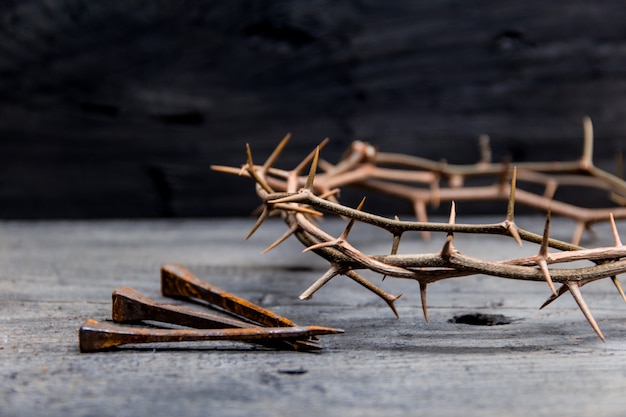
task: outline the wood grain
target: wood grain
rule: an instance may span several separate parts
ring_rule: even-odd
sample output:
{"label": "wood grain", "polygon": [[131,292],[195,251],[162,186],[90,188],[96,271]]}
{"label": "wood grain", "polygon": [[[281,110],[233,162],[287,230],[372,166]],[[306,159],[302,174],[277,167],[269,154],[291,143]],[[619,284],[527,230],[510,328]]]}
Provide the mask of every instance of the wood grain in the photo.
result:
{"label": "wood grain", "polygon": [[[608,341],[603,344],[591,329],[571,298],[562,298],[544,310],[537,309],[550,292],[544,283],[519,282],[482,276],[445,281],[429,289],[430,323],[425,323],[421,315],[418,285],[412,282],[389,278],[380,284],[393,293],[405,293],[397,303],[400,319],[396,319],[383,302],[349,280],[338,277],[309,301],[298,301],[298,294],[324,272],[324,263],[312,254],[302,254],[299,244],[286,244],[263,256],[258,253],[285,229],[282,223],[269,221],[247,242],[242,241],[253,220],[147,221],[0,222],[0,399],[0,415],[33,416],[102,415],[200,416],[215,411],[224,416],[254,415],[271,416],[286,414],[368,416],[382,415],[551,416],[621,415],[626,404],[622,390],[626,381],[622,364],[626,358],[626,307],[609,281],[587,285],[582,290]],[[346,333],[322,338],[323,352],[316,354],[270,351],[232,342],[190,342],[179,345],[150,345],[124,348],[106,353],[80,354],[77,330],[88,316],[103,321],[111,318],[111,291],[127,284],[156,300],[160,299],[159,268],[166,262],[179,262],[207,281],[234,292],[305,325],[313,324],[343,328]],[[514,253],[537,253],[530,244],[521,248],[506,239],[458,235],[457,247],[475,256],[502,258]],[[388,251],[389,238],[357,227],[352,233],[353,243],[369,253]],[[449,320],[464,314],[500,314],[511,320],[510,325],[480,326],[453,323]],[[441,246],[443,236],[428,242],[406,236],[401,249],[405,251],[430,252]],[[571,224],[555,219],[552,230],[555,237],[569,237]],[[542,218],[519,217],[518,222],[528,229],[541,231]],[[598,226],[599,241],[584,244],[612,244],[610,229]],[[328,220],[326,227],[340,231],[345,224]],[[483,218],[463,218],[469,222],[485,222]]]}
{"label": "wood grain", "polygon": [[289,168],[326,136],[332,139],[323,156],[334,161],[354,139],[370,141],[384,150],[464,163],[478,160],[478,134],[491,134],[495,160],[570,159],[578,156],[582,143],[581,117],[589,114],[597,128],[596,161],[612,170],[614,152],[624,147],[626,39],[623,28],[626,12],[619,1],[590,2],[579,0],[560,5],[537,1],[514,4],[485,0],[474,2],[404,2],[385,4],[370,1],[314,2],[273,1],[179,2],[160,0],[94,3],[86,0],[30,0],[2,2],[0,30],[0,215],[5,218],[82,218],[247,215],[255,199],[240,192],[241,182],[210,172],[208,165],[243,163],[245,143],[250,142],[256,155],[266,155],[285,133],[292,132],[295,139],[280,162]]}

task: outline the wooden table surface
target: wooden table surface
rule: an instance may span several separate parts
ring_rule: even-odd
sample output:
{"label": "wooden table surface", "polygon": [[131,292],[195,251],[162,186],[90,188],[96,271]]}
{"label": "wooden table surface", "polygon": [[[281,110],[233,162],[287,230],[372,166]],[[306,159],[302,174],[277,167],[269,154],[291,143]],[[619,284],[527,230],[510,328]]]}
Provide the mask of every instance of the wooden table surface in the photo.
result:
{"label": "wooden table surface", "polygon": [[[389,292],[405,294],[397,302],[399,319],[375,296],[345,277],[337,277],[310,301],[300,301],[297,296],[324,272],[325,262],[311,253],[302,254],[299,242],[291,240],[266,255],[259,253],[286,229],[280,221],[269,221],[248,242],[243,239],[255,220],[249,219],[207,220],[39,222],[0,222],[0,416],[189,416],[372,415],[554,416],[623,415],[626,404],[626,306],[608,280],[583,287],[583,294],[608,341],[602,344],[570,297],[564,297],[544,310],[537,310],[550,293],[545,284],[478,276],[448,280],[429,287],[430,323],[423,322],[417,284],[409,281],[369,277]],[[346,333],[322,337],[323,352],[313,354],[259,349],[242,343],[212,342],[126,347],[103,353],[80,353],[78,346],[78,328],[88,317],[106,321],[111,315],[111,291],[127,285],[161,302],[159,270],[166,263],[181,263],[202,279],[269,308],[302,324],[341,327]],[[457,247],[463,252],[492,259],[513,258],[537,252],[529,243],[520,248],[504,237],[457,236]],[[368,253],[387,253],[390,237],[357,226],[352,235],[353,244]],[[456,315],[467,313],[502,314],[514,320],[509,325],[477,326],[448,322]],[[435,252],[442,246],[442,235],[425,242],[418,236],[407,236],[401,247],[406,252]],[[608,225],[597,225],[598,239],[584,242],[587,246],[612,245]],[[568,239],[572,225],[568,220],[554,220],[553,237]],[[543,220],[539,217],[521,217],[520,226],[540,233]],[[341,230],[341,222],[327,220],[327,230]],[[484,222],[485,219],[457,217],[457,222]]]}

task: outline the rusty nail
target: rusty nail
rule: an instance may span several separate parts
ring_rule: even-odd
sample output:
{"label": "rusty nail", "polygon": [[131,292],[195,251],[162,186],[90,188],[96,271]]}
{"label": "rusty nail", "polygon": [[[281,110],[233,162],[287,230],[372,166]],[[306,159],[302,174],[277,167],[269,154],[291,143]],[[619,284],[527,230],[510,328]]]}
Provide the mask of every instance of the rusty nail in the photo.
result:
{"label": "rusty nail", "polygon": [[227,340],[261,340],[274,339],[278,340],[285,339],[290,340],[306,338],[318,335],[343,333],[343,330],[317,326],[301,327],[281,327],[265,328],[255,327],[239,329],[169,329],[137,328],[116,324],[99,322],[89,318],[81,327],[79,331],[79,344],[82,352],[91,352],[108,349],[126,344],[160,343],[171,342]]}
{"label": "rusty nail", "polygon": [[[126,323],[146,320],[172,324],[201,329],[232,328],[260,328],[260,326],[247,322],[178,306],[156,302],[129,287],[123,287],[113,291],[112,320],[118,323]],[[318,350],[322,348],[316,342],[303,340],[292,341],[280,340],[254,340],[250,342],[272,348],[302,350]]]}

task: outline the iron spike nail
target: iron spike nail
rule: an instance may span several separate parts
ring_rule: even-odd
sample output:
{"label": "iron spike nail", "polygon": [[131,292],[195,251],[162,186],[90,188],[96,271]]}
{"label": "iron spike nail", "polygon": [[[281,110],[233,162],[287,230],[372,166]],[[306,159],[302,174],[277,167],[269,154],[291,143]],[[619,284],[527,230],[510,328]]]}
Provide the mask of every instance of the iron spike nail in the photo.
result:
{"label": "iron spike nail", "polygon": [[141,294],[135,290],[129,287],[123,287],[116,290],[112,293],[112,318],[114,322],[121,323],[128,323],[146,320],[150,320],[164,323],[168,323],[195,328],[233,328],[260,327],[247,322],[187,308],[163,303],[159,303]]}
{"label": "iron spike nail", "polygon": [[162,267],[161,272],[161,288],[163,296],[178,298],[192,298],[200,300],[261,325],[271,327],[297,327],[294,322],[269,310],[205,282],[194,276],[191,272],[181,265],[175,264],[170,264]]}
{"label": "iron spike nail", "polygon": [[[152,300],[129,287],[123,287],[114,291],[112,295],[113,300],[112,315],[113,322],[126,323],[147,320],[196,328],[208,329],[213,328],[240,328],[261,327],[252,323],[186,308],[157,302]],[[295,342],[270,340],[264,341],[253,341],[271,348],[307,351],[322,349],[316,342],[301,340]]]}
{"label": "iron spike nail", "polygon": [[162,343],[197,341],[240,341],[263,340],[294,340],[321,335],[336,334],[343,333],[343,330],[318,326],[298,327],[280,327],[264,328],[260,327],[231,329],[164,329],[140,328],[109,323],[103,323],[89,318],[81,327],[79,331],[79,344],[81,352],[92,352],[109,349],[119,346],[129,344]]}

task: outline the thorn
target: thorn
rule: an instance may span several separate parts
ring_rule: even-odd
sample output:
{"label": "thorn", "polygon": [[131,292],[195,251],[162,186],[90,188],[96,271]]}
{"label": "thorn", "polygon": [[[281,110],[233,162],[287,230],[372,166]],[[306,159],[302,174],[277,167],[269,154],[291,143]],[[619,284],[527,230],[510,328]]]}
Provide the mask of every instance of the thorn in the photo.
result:
{"label": "thorn", "polygon": [[619,235],[614,217],[613,213],[610,213],[610,221],[613,235],[616,247],[619,247],[623,246]]}
{"label": "thorn", "polygon": [[581,240],[582,240],[582,236],[586,228],[586,224],[582,221],[577,221],[575,227],[571,242],[574,245],[579,245]]}
{"label": "thorn", "polygon": [[330,139],[326,138],[315,148],[317,149],[314,150],[303,160],[300,163],[292,172],[299,174],[305,167],[314,157],[318,147],[320,152],[329,141],[329,140]]}
{"label": "thorn", "polygon": [[269,215],[269,211],[267,207],[264,207],[263,211],[262,212],[258,218],[255,224],[251,230],[246,237],[245,240],[248,240],[268,217]]}
{"label": "thorn", "polygon": [[309,175],[306,183],[305,188],[310,190],[312,189],[315,176],[317,169],[318,162],[319,158],[320,148],[321,147],[317,146],[314,153],[313,160],[311,164]]}
{"label": "thorn", "polygon": [[224,173],[238,175],[240,176],[247,175],[246,167],[245,165],[240,169],[234,168],[234,167],[218,165],[211,165],[211,170]]}
{"label": "thorn", "polygon": [[387,293],[373,284],[369,281],[361,276],[353,270],[349,270],[344,274],[368,289],[373,292],[384,300],[392,310],[396,317],[399,318],[399,315],[395,307],[394,302],[403,295],[402,294],[394,295]]}
{"label": "thorn", "polygon": [[323,213],[308,207],[300,206],[296,205],[286,204],[276,203],[278,204],[274,204],[274,208],[287,211],[293,211],[318,217],[323,216]]}
{"label": "thorn", "polygon": [[598,335],[603,342],[607,342],[603,335],[591,313],[583,298],[579,288],[579,284],[575,282],[566,282],[567,287],[590,324],[594,330]]}
{"label": "thorn", "polygon": [[542,257],[538,257],[537,262],[542,272],[544,277],[550,288],[554,296],[558,296],[552,280],[551,278],[546,259]]}
{"label": "thorn", "polygon": [[[346,227],[338,238],[331,240],[317,243],[308,247],[303,250],[303,253],[313,250],[322,248],[327,247],[337,246],[346,241],[351,230],[355,223],[356,219],[351,218]],[[365,203],[365,196],[363,198],[355,210],[360,211]]]}
{"label": "thorn", "polygon": [[331,190],[330,190],[319,195],[320,198],[323,199],[327,199],[330,197],[338,195],[340,193],[340,189],[339,188],[335,188]]}
{"label": "thorn", "polygon": [[589,169],[593,167],[593,154],[594,138],[593,127],[591,119],[587,115],[583,119],[583,124],[584,140],[583,153],[580,161],[582,169]]}
{"label": "thorn", "polygon": [[515,196],[516,184],[517,168],[513,166],[513,169],[510,187],[510,192],[508,202],[506,220],[510,222],[514,222],[514,216]]}
{"label": "thorn", "polygon": [[617,276],[612,276],[611,279],[618,291],[624,301],[625,303],[626,301],[626,296],[624,292],[620,282]]}
{"label": "thorn", "polygon": [[248,165],[246,169],[253,178],[265,191],[269,193],[273,193],[274,191],[266,182],[262,177],[258,175],[255,168],[252,157],[251,149],[249,144],[246,144],[247,154]]}
{"label": "thorn", "polygon": [[[616,247],[620,247],[623,246],[622,242],[619,235],[613,213],[610,213],[610,221],[613,235]],[[613,283],[617,289],[623,300],[626,302],[626,295],[624,292],[620,282],[617,276],[612,276],[611,279]]]}
{"label": "thorn", "polygon": [[295,226],[290,227],[282,236],[260,253],[262,254],[266,254],[267,253],[279,245],[292,235],[294,234],[297,229],[297,225],[293,225]]}
{"label": "thorn", "polygon": [[509,172],[511,171],[510,166],[511,163],[510,158],[506,158],[503,162],[503,167],[502,171],[499,176],[499,180],[498,183],[500,187],[501,190],[504,190],[504,186],[507,185]]}
{"label": "thorn", "polygon": [[291,137],[291,133],[287,133],[284,137],[276,147],[272,153],[268,158],[263,165],[263,169],[266,171],[272,166],[278,157],[282,152]]}
{"label": "thorn", "polygon": [[427,322],[429,321],[428,312],[426,293],[427,287],[427,283],[419,281],[420,289],[420,295],[422,307],[422,309],[425,321]]}
{"label": "thorn", "polygon": [[549,305],[563,294],[568,291],[568,289],[567,285],[563,284],[559,289],[556,295],[552,294],[539,308],[540,310]]}
{"label": "thorn", "polygon": [[[454,238],[454,234],[451,230],[447,235],[446,240],[442,249],[441,253],[441,257],[446,260],[448,260],[452,254]],[[456,202],[452,201],[449,219],[449,224],[453,225],[455,222],[456,216],[455,203]]]}
{"label": "thorn", "polygon": [[536,261],[540,268],[543,274],[545,279],[549,286],[552,292],[555,297],[557,294],[547,265],[548,253],[549,242],[550,224],[551,212],[552,211],[548,210],[545,223],[544,230],[539,253],[536,258]]}
{"label": "thorn", "polygon": [[443,247],[441,251],[440,255],[443,259],[447,261],[451,257],[454,246],[453,247],[454,236],[451,232],[447,237]]}
{"label": "thorn", "polygon": [[[400,242],[402,237],[402,232],[398,232],[400,233],[394,233],[394,234],[392,242],[392,246],[390,254],[392,255],[396,255],[398,251]],[[399,221],[399,218],[396,214],[394,217],[395,221]],[[383,275],[382,279],[383,281],[386,279],[387,275]]]}
{"label": "thorn", "polygon": [[309,246],[302,250],[302,253],[304,253],[315,250],[323,248],[332,247],[340,245],[343,241],[343,240],[342,240],[338,238],[327,241],[323,241]]}
{"label": "thorn", "polygon": [[[343,240],[347,240],[347,238],[351,230],[355,223],[356,219],[352,218],[351,218],[346,227],[342,233],[339,239],[343,241]],[[355,211],[360,211],[364,205],[366,198],[367,197],[363,197],[359,204],[356,208]]]}
{"label": "thorn", "polygon": [[451,201],[451,206],[449,218],[449,224],[453,225],[454,223],[455,225],[456,216],[455,201]]}
{"label": "thorn", "polygon": [[553,199],[558,187],[558,180],[557,182],[554,178],[550,178],[546,180],[545,187],[543,195],[546,198],[551,200]]}
{"label": "thorn", "polygon": [[291,203],[295,202],[298,203],[303,202],[308,197],[303,193],[293,193],[295,194],[287,195],[288,196],[266,201],[270,204]]}
{"label": "thorn", "polygon": [[390,254],[392,255],[396,255],[398,251],[400,242],[402,237],[402,233],[397,233],[399,234],[394,234],[391,251]]}
{"label": "thorn", "polygon": [[336,265],[331,265],[330,269],[321,277],[313,284],[300,295],[298,299],[304,300],[308,300],[312,298],[315,292],[316,292],[326,284],[334,277],[339,274],[340,269]]}
{"label": "thorn", "polygon": [[513,223],[508,223],[508,230],[510,234],[521,248],[522,244],[523,246],[522,240],[519,234],[517,225]]}
{"label": "thorn", "polygon": [[[427,222],[428,218],[424,201],[420,200],[413,201],[413,206],[416,217],[419,222]],[[429,231],[421,231],[422,238],[425,240],[430,240],[431,235]]]}
{"label": "thorn", "polygon": [[430,184],[431,200],[431,207],[435,208],[435,209],[439,207],[441,202],[440,190],[439,183],[439,176],[437,176],[437,178]]}

